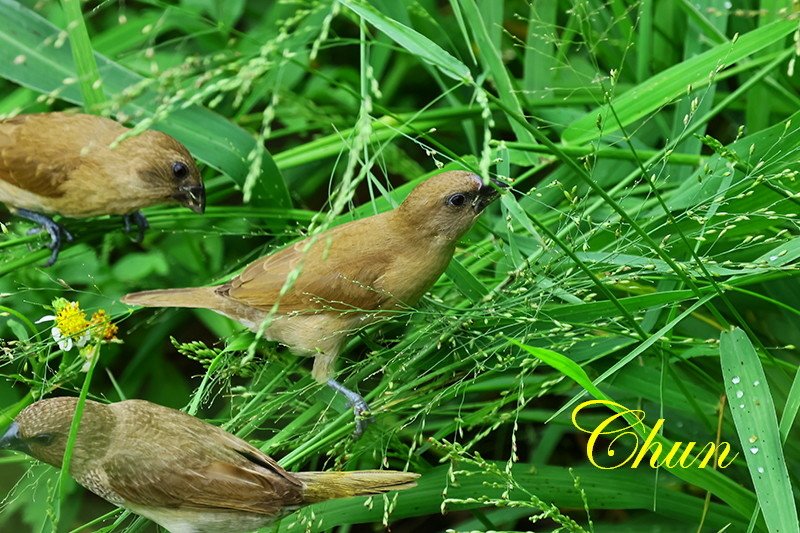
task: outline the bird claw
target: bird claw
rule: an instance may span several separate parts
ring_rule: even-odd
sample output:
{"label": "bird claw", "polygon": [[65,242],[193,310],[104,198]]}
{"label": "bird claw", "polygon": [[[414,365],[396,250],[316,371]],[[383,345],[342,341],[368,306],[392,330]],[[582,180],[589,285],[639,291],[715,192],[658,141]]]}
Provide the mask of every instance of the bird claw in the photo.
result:
{"label": "bird claw", "polygon": [[355,426],[354,435],[357,439],[363,434],[367,427],[373,420],[368,404],[362,398],[360,403],[353,404],[353,409],[355,420]]}
{"label": "bird claw", "polygon": [[349,406],[352,407],[355,419],[355,424],[354,437],[359,438],[364,432],[367,426],[372,422],[372,418],[369,406],[362,396],[346,387],[333,379],[329,379],[326,384],[338,393],[342,394],[347,400]]}
{"label": "bird claw", "polygon": [[68,242],[72,242],[73,238],[72,234],[60,225],[45,215],[23,209],[17,209],[16,214],[21,217],[41,225],[41,228],[33,228],[26,233],[30,235],[40,234],[44,230],[49,234],[51,241],[47,246],[51,251],[50,256],[45,264],[46,267],[52,266],[57,259],[62,245],[62,237]]}
{"label": "bird claw", "polygon": [[130,233],[134,223],[138,228],[137,237],[132,241],[136,243],[141,243],[143,239],[145,230],[149,229],[149,224],[145,216],[139,211],[123,216],[124,229],[125,233]]}

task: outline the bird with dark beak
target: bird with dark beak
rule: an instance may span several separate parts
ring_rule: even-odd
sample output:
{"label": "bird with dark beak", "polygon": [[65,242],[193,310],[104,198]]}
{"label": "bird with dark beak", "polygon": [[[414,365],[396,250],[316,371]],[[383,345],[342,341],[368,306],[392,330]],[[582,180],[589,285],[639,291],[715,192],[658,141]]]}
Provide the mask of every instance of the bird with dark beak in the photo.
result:
{"label": "bird with dark beak", "polygon": [[122,299],[124,303],[149,307],[177,307],[210,309],[235,320],[252,330],[289,347],[294,354],[314,357],[313,376],[345,396],[356,414],[356,436],[363,431],[363,415],[370,409],[363,398],[334,379],[334,363],[350,334],[381,317],[381,311],[409,309],[427,292],[448,266],[459,240],[471,227],[481,213],[497,196],[501,184],[493,180],[487,183],[474,173],[465,171],[449,171],[437,175],[418,185],[396,209],[334,227],[251,263],[235,278],[219,286],[147,291],[129,294]]}
{"label": "bird with dark beak", "polygon": [[47,266],[56,261],[63,239],[72,240],[71,234],[53,220],[53,215],[71,218],[83,218],[102,215],[123,215],[126,232],[135,224],[138,228],[139,241],[148,225],[146,219],[139,210],[155,204],[177,202],[201,214],[205,208],[205,193],[200,174],[191,155],[181,143],[164,133],[152,130],[118,141],[129,130],[111,119],[91,115],[55,112],[51,113],[21,115],[0,122],[0,200],[16,215],[39,224],[49,235],[51,253]]}
{"label": "bird with dark beak", "polygon": [[[288,472],[260,450],[226,431],[185,413],[140,400],[128,400],[108,405],[86,400],[71,456],[69,472],[79,484],[110,502],[154,521],[172,533],[235,533],[257,530],[307,504],[338,498],[372,495],[413,488],[418,475],[414,473],[382,470],[310,472]],[[22,411],[0,441],[0,449],[8,447],[61,469],[77,398],[61,397],[38,401]]]}

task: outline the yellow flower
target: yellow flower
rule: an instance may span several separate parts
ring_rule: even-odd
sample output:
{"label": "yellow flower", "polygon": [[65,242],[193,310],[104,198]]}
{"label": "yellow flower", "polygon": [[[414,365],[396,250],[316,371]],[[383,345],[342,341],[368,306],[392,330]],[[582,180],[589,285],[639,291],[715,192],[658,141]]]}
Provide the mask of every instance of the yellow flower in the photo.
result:
{"label": "yellow flower", "polygon": [[56,313],[55,315],[49,315],[41,318],[37,323],[52,321],[56,324],[51,329],[51,334],[61,350],[69,352],[75,344],[81,349],[90,339],[90,333],[88,329],[89,323],[84,312],[80,307],[79,302],[72,302],[59,298],[53,301],[53,307]]}
{"label": "yellow flower", "polygon": [[96,346],[84,354],[83,348],[87,348],[90,341],[96,345],[107,342],[120,342],[116,336],[118,330],[117,326],[113,323],[105,310],[101,309],[95,312],[89,320],[78,302],[69,301],[63,298],[57,298],[51,303],[56,314],[43,317],[36,323],[51,321],[55,323],[51,331],[52,337],[63,351],[70,351],[74,345],[81,349],[81,352],[89,361],[96,350]]}
{"label": "yellow flower", "polygon": [[92,335],[99,340],[110,341],[115,340],[118,328],[115,324],[111,322],[105,310],[101,309],[93,313],[91,320]]}
{"label": "yellow flower", "polygon": [[55,325],[64,336],[72,337],[81,335],[85,332],[89,325],[84,311],[82,311],[78,302],[67,302],[64,306],[57,311],[55,318]]}

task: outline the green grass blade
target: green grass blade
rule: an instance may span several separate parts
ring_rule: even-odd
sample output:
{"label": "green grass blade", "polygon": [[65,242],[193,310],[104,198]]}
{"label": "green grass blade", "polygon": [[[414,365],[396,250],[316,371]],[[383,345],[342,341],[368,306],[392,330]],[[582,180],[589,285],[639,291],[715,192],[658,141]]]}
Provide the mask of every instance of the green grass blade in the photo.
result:
{"label": "green grass blade", "polygon": [[[694,57],[655,75],[614,99],[613,103],[622,126],[626,126],[670,103],[686,92],[688,87],[696,88],[708,85],[713,79],[710,75],[717,69],[721,70],[775,43],[780,42],[797,27],[796,21],[780,20],[747,33],[730,43],[723,43],[702,54]],[[620,124],[611,117],[608,104],[591,111],[573,122],[563,131],[562,138],[563,142],[569,144],[584,144],[595,139],[601,135],[608,135],[619,130]],[[602,118],[602,130],[597,129],[598,117]]]}
{"label": "green grass blade", "polygon": [[52,518],[53,526],[53,531],[58,531],[58,525],[61,512],[61,502],[65,501],[67,493],[67,479],[70,475],[70,466],[75,443],[78,435],[79,427],[90,386],[95,368],[100,357],[100,344],[94,347],[93,357],[89,362],[89,366],[85,375],[73,416],[70,424],[67,441],[66,441],[62,465],[58,479],[58,492],[59,496],[55,514]]}
{"label": "green grass blade", "polygon": [[445,273],[455,284],[458,289],[468,298],[473,302],[477,303],[485,296],[489,293],[489,289],[479,279],[463,266],[463,264],[454,258],[448,266]]}
{"label": "green grass blade", "polygon": [[[474,0],[458,0],[465,18],[470,28],[478,50],[480,59],[484,67],[490,74],[496,86],[500,99],[508,106],[519,114],[524,114],[510,75],[502,59],[502,55],[495,45],[490,31],[481,11]],[[518,124],[511,124],[518,141],[536,143],[535,139],[525,128]],[[538,158],[534,156],[529,156],[527,162],[534,165]]]}
{"label": "green grass blade", "polygon": [[791,386],[780,422],[779,428],[782,442],[786,442],[789,432],[793,426],[797,416],[798,410],[800,410],[800,367],[796,372]]}
{"label": "green grass blade", "polygon": [[638,29],[639,42],[637,47],[636,66],[637,71],[636,74],[637,82],[642,83],[648,78],[651,68],[653,49],[653,0],[642,0],[639,4],[638,23],[637,25]]}
{"label": "green grass blade", "polygon": [[337,0],[344,6],[358,15],[381,31],[385,33],[399,45],[413,55],[418,57],[436,68],[445,75],[459,82],[468,82],[472,80],[472,76],[468,68],[457,59],[429,39],[418,32],[384,15],[358,0]]}
{"label": "green grass blade", "polygon": [[732,416],[762,513],[770,531],[798,531],[798,517],[780,435],[776,413],[770,389],[758,355],[748,337],[741,329],[736,328],[720,334],[720,363]]}
{"label": "green grass blade", "polygon": [[67,29],[77,77],[85,107],[90,112],[97,112],[105,102],[106,98],[103,92],[102,83],[91,43],[81,9],[80,0],[61,0],[67,19]]}
{"label": "green grass blade", "polygon": [[557,2],[531,2],[524,61],[523,87],[527,92],[540,91],[550,86],[553,75],[553,70],[556,64],[555,57],[555,47],[552,39],[556,33]]}

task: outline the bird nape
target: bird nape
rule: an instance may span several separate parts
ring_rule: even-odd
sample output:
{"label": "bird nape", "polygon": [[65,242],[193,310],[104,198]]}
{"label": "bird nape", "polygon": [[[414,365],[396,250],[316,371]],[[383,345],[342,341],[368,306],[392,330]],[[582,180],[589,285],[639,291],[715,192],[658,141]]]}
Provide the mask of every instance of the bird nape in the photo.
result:
{"label": "bird nape", "polygon": [[64,240],[71,241],[73,236],[51,218],[56,215],[69,218],[82,218],[104,215],[122,215],[126,232],[137,226],[137,239],[141,239],[148,224],[140,209],[156,204],[177,202],[201,214],[205,208],[205,192],[200,174],[191,155],[183,145],[169,135],[153,130],[119,140],[130,130],[110,119],[92,115],[54,112],[38,114],[20,115],[0,122],[0,200],[16,215],[38,224],[30,233],[46,231],[50,238],[48,246],[52,250],[46,266],[55,263]]}
{"label": "bird nape", "polygon": [[356,435],[363,433],[368,405],[361,396],[334,379],[334,363],[349,335],[377,319],[382,311],[412,308],[447,268],[459,239],[467,232],[484,209],[495,199],[502,184],[493,180],[487,184],[473,172],[447,171],[424,181],[395,209],[328,229],[251,263],[235,278],[219,286],[144,291],[125,295],[123,303],[148,307],[177,307],[210,309],[239,322],[269,339],[284,344],[297,355],[314,357],[313,377],[346,397],[356,416]]}
{"label": "bird nape", "polygon": [[[173,533],[234,533],[257,530],[307,504],[338,498],[372,495],[415,487],[418,473],[376,470],[346,472],[288,472],[260,450],[230,433],[182,412],[141,400],[130,400],[108,404],[86,400],[72,451],[69,472],[79,484],[110,502],[152,520]],[[0,449],[12,449],[59,468],[62,464],[68,438],[78,399],[69,396],[36,401],[20,413],[0,441]]]}

